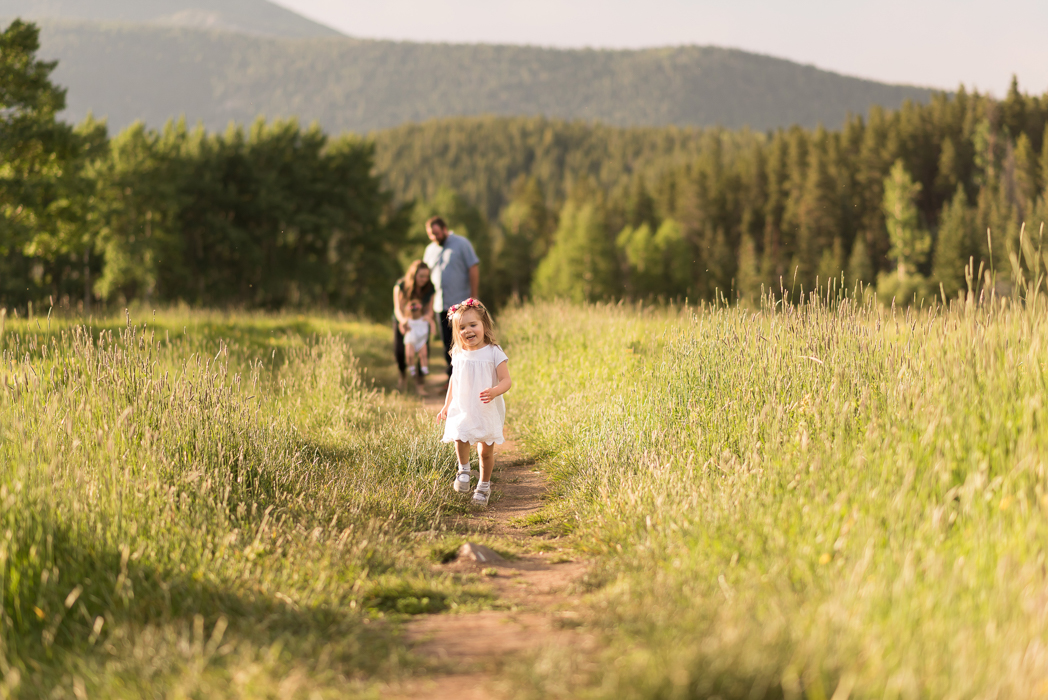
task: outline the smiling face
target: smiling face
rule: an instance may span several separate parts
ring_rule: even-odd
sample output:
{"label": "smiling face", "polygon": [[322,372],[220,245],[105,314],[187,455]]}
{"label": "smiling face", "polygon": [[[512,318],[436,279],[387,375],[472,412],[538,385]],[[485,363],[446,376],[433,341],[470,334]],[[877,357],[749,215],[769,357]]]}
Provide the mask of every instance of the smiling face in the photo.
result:
{"label": "smiling face", "polygon": [[469,309],[457,315],[455,329],[461,347],[466,350],[475,350],[484,346],[486,335],[484,325],[480,315],[476,310]]}

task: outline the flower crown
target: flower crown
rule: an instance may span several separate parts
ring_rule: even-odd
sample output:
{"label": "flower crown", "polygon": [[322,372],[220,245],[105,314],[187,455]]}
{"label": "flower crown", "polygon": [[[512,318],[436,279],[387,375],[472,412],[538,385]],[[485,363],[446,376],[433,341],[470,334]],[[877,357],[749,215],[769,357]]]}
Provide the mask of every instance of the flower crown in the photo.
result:
{"label": "flower crown", "polygon": [[483,308],[483,304],[478,300],[471,297],[461,303],[451,306],[448,310],[448,315],[453,315],[464,309],[471,308]]}

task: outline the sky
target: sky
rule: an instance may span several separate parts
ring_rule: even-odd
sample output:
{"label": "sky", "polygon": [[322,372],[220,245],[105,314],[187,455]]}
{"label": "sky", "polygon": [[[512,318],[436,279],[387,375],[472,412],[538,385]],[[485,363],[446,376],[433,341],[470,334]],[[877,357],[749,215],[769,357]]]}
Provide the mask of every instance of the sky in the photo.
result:
{"label": "sky", "polygon": [[636,48],[688,44],[730,47],[780,57],[853,76],[888,82],[952,89],[961,85],[1002,96],[1016,73],[1024,92],[1048,92],[1048,0],[744,0],[455,0],[274,0],[278,4],[355,37],[435,42],[524,44],[570,48]]}

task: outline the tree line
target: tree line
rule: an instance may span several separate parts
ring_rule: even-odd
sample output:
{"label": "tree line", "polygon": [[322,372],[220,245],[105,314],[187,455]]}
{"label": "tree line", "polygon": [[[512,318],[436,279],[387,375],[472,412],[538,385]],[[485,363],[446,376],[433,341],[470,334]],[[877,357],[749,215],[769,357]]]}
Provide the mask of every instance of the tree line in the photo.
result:
{"label": "tree line", "polygon": [[379,290],[398,274],[396,253],[403,241],[407,220],[373,172],[373,144],[353,136],[331,139],[317,127],[301,128],[295,121],[257,122],[247,129],[234,125],[220,135],[174,122],[158,132],[137,123],[110,139],[105,125],[89,117],[74,128],[55,119],[65,104],[65,92],[49,81],[56,63],[36,59],[39,43],[37,27],[15,20],[0,36],[0,304],[17,307],[49,299],[90,307],[93,301],[120,302],[135,300],[269,308],[306,304],[360,310],[379,304]]}
{"label": "tree line", "polygon": [[622,129],[536,118],[444,120],[375,133],[378,164],[398,200],[463,197],[490,221],[485,248],[492,251],[490,265],[499,271],[485,292],[498,301],[515,295],[565,296],[577,299],[672,297],[740,299],[770,292],[810,290],[831,280],[850,289],[858,282],[878,291],[886,303],[955,294],[991,272],[1002,292],[1039,263],[1041,223],[1048,220],[1048,97],[1023,94],[1014,80],[1004,100],[966,91],[938,94],[927,104],[908,103],[895,112],[874,107],[867,116],[852,116],[840,130],[791,128],[762,133],[716,129]]}
{"label": "tree line", "polygon": [[627,128],[536,118],[467,118],[436,120],[359,137],[333,137],[290,121],[233,126],[221,135],[175,122],[158,131],[135,125],[110,138],[105,125],[90,118],[75,127],[57,121],[65,93],[49,81],[55,64],[39,61],[36,27],[15,21],[0,36],[0,305],[18,307],[48,299],[82,305],[135,301],[271,308],[318,305],[384,315],[390,284],[426,244],[422,222],[433,213],[444,216],[455,231],[471,238],[483,263],[482,296],[496,307],[514,297],[739,299],[833,283],[851,288],[859,281],[877,290],[886,301],[955,294],[991,268],[1004,288],[1036,261],[1041,221],[1048,220],[1048,96],[1022,94],[1015,82],[1004,100],[965,91],[850,118],[840,130],[793,128],[767,132],[690,128]]}

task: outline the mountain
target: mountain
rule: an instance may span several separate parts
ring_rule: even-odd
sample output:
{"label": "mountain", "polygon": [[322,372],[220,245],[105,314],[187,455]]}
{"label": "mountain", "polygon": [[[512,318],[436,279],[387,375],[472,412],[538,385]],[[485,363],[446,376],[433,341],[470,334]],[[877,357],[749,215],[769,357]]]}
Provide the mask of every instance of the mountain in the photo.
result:
{"label": "mountain", "polygon": [[190,27],[239,32],[258,35],[293,38],[340,36],[338,32],[264,0],[0,0],[0,17],[40,20],[44,19],[83,20],[102,22],[117,22]]}
{"label": "mountain", "polygon": [[[180,114],[218,130],[232,121],[249,122],[260,114],[271,118],[297,116],[302,122],[318,121],[328,132],[365,132],[438,117],[480,115],[529,115],[621,125],[716,125],[762,129],[793,125],[838,127],[849,113],[864,113],[873,105],[896,108],[905,100],[928,101],[931,90],[863,80],[780,59],[730,49],[693,46],[640,50],[567,50],[520,46],[431,44],[355,39],[341,36],[293,39],[183,27],[43,20],[41,56],[60,60],[54,79],[69,88],[67,120],[78,121],[90,110],[118,129],[139,118],[155,127]],[[233,24],[248,21],[228,8],[250,4],[247,0],[223,0],[212,5]],[[261,27],[266,16],[259,12],[255,28]],[[165,0],[164,11],[175,7],[175,0]],[[0,0],[0,9],[14,3]]]}

